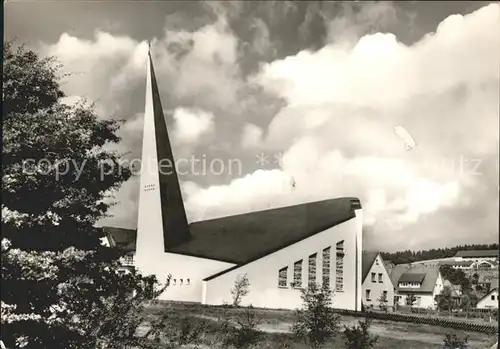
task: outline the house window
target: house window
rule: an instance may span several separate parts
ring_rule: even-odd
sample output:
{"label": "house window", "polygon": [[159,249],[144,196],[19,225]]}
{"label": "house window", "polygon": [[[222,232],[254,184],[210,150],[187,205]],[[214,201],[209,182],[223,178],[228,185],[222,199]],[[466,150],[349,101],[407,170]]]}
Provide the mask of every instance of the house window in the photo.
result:
{"label": "house window", "polygon": [[336,285],[335,289],[340,292],[343,291],[343,273],[344,267],[343,269],[344,247],[344,241],[342,241],[336,244],[336,282],[335,286]]}
{"label": "house window", "polygon": [[371,290],[367,289],[366,292],[366,300],[369,301],[371,300],[370,296]]}
{"label": "house window", "polygon": [[279,270],[279,274],[278,287],[287,287],[287,277],[288,267],[285,267]]}
{"label": "house window", "polygon": [[309,285],[316,284],[316,267],[317,259],[317,255],[316,253],[314,254],[309,256],[308,263],[308,281]]}
{"label": "house window", "polygon": [[183,279],[180,279],[180,285],[183,285]]}
{"label": "house window", "polygon": [[493,300],[495,300],[495,295],[491,295],[491,300],[495,301]]}
{"label": "house window", "polygon": [[125,266],[133,266],[134,262],[133,257],[132,255],[125,255],[124,257],[123,255],[122,264]]}
{"label": "house window", "polygon": [[294,276],[293,287],[298,288],[302,287],[302,260],[301,260],[294,263]]}
{"label": "house window", "polygon": [[379,263],[378,257],[375,261],[375,263],[378,267]]}
{"label": "house window", "polygon": [[176,285],[177,280],[175,279],[173,279],[173,285]]}
{"label": "house window", "polygon": [[373,273],[372,271],[371,276],[371,282],[374,283],[376,282],[376,273]]}
{"label": "house window", "polygon": [[378,275],[378,282],[381,283],[383,282],[383,275],[384,274],[380,273]]}
{"label": "house window", "polygon": [[384,289],[383,294],[384,299],[387,299],[388,292],[389,291],[385,290]]}
{"label": "house window", "polygon": [[329,247],[325,249],[324,248],[322,256],[323,258],[322,267],[322,282],[324,287],[329,288],[330,286],[330,256],[331,248]]}
{"label": "house window", "polygon": [[190,281],[189,277],[186,281],[186,284],[189,285],[190,285]]}

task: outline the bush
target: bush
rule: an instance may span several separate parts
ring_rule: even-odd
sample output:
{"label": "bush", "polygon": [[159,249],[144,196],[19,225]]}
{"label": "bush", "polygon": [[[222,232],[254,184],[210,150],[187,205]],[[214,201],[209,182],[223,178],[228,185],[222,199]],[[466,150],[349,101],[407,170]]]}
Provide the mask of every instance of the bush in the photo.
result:
{"label": "bush", "polygon": [[377,341],[378,337],[369,335],[369,328],[372,320],[366,318],[362,321],[358,321],[358,325],[350,328],[346,326],[343,333],[345,340],[345,344],[347,349],[364,349],[373,348]]}
{"label": "bush", "polygon": [[468,341],[468,336],[463,337],[465,338],[460,338],[454,333],[446,333],[444,340],[444,349],[467,349]]}
{"label": "bush", "polygon": [[292,328],[292,332],[299,338],[303,340],[311,349],[319,349],[333,337],[338,332],[340,316],[336,314],[331,306],[332,302],[332,293],[330,289],[324,287],[320,288],[313,284],[307,289],[303,289],[301,296],[303,303],[303,308],[297,311],[297,319]]}

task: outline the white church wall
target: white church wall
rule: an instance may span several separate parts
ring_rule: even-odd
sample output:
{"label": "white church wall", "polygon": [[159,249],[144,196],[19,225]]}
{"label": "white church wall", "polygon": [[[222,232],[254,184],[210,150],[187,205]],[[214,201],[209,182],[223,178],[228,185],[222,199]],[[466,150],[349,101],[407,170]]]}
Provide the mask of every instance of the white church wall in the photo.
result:
{"label": "white church wall", "polygon": [[[361,251],[358,231],[361,225],[357,221],[361,220],[360,209],[357,217],[294,244],[213,279],[206,281],[204,299],[206,304],[219,305],[225,302],[232,303],[232,297],[230,292],[238,275],[246,274],[250,282],[249,294],[243,298],[241,305],[252,305],[256,307],[294,309],[301,307],[300,290],[289,287],[294,275],[294,263],[302,259],[302,286],[308,286],[308,257],[317,252],[316,281],[321,284],[322,276],[322,252],[324,248],[331,247],[331,263],[330,272],[331,288],[335,289],[336,267],[335,269],[336,243],[344,240],[343,292],[335,292],[333,299],[333,307],[354,310],[361,302],[361,284],[360,275],[361,253],[357,251],[357,245]],[[288,265],[287,282],[288,288],[278,288],[278,271]]]}
{"label": "white church wall", "polygon": [[[164,254],[154,259],[154,264],[150,263],[146,274],[154,274],[160,282],[164,282],[170,274],[171,278],[170,284],[162,294],[157,298],[160,300],[182,301],[189,302],[202,302],[202,280],[208,276],[212,275],[224,270],[231,268],[234,264],[213,260],[171,253],[162,253]],[[142,269],[145,273],[147,271]]]}

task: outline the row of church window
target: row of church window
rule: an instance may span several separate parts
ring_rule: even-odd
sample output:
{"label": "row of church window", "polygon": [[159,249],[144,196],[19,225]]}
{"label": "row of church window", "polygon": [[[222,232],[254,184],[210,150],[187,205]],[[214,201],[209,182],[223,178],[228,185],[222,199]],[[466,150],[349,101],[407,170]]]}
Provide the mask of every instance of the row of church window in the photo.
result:
{"label": "row of church window", "polygon": [[[344,242],[342,241],[336,244],[336,260],[335,267],[336,273],[335,291],[343,291],[344,281],[343,275],[344,271]],[[321,256],[322,258],[322,284],[329,288],[331,285],[330,274],[331,276],[331,246],[323,249]],[[315,253],[308,257],[308,285],[316,284],[317,259],[318,255]],[[299,260],[294,263],[293,272],[293,281],[290,285],[295,288],[302,288],[302,270],[303,260]],[[288,287],[288,267],[283,267],[278,272],[278,287],[284,288]]]}
{"label": "row of church window", "polygon": [[183,280],[185,279],[172,279],[172,285],[174,285],[174,286],[178,284],[179,285],[190,285],[190,280],[188,277],[187,279]]}

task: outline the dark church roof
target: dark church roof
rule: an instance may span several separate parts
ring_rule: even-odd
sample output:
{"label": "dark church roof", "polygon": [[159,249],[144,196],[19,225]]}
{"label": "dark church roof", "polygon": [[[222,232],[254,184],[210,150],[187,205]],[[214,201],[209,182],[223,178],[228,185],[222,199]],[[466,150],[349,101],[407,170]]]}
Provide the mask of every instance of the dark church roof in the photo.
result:
{"label": "dark church roof", "polygon": [[[231,216],[192,223],[189,225],[191,237],[187,242],[167,249],[168,252],[175,253],[228,262],[240,265],[247,263],[279,250],[355,217],[354,210],[362,207],[357,198],[339,198],[333,199]],[[111,234],[115,241],[122,241],[121,245],[129,251],[135,250],[135,244],[136,230],[104,227],[105,231]]]}

